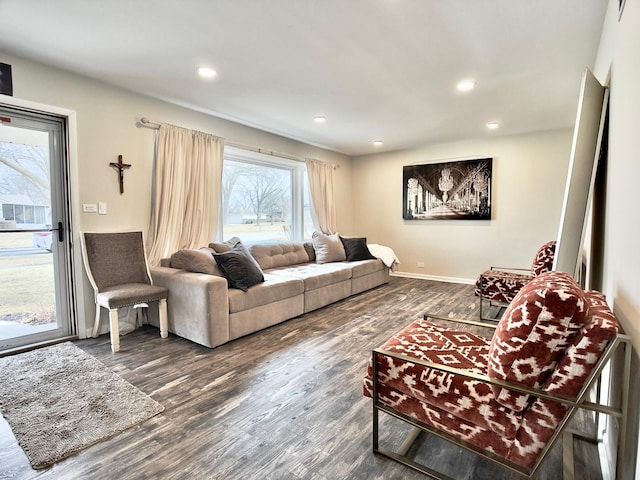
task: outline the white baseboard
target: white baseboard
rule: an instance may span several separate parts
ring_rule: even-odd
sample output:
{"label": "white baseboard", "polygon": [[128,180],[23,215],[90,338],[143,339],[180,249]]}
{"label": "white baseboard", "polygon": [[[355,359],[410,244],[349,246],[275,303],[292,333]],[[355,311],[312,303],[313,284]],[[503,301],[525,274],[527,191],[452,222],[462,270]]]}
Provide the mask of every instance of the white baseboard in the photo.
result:
{"label": "white baseboard", "polygon": [[430,275],[420,274],[409,272],[397,272],[391,272],[390,275],[400,277],[421,279],[428,280],[444,282],[453,283],[471,284],[471,285],[475,283],[475,279],[471,279],[451,277],[447,277]]}

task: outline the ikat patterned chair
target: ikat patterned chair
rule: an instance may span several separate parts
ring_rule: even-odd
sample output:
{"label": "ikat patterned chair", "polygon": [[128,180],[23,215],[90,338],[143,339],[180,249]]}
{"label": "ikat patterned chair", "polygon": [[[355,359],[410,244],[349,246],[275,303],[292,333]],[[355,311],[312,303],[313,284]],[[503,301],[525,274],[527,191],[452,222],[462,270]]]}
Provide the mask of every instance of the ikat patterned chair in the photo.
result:
{"label": "ikat patterned chair", "polygon": [[495,303],[503,305],[509,305],[521,288],[534,278],[542,273],[552,270],[556,245],[556,241],[551,241],[546,243],[537,251],[530,269],[507,268],[501,267],[492,267],[488,270],[484,271],[478,278],[475,284],[475,295],[480,297],[480,318],[486,320],[490,319],[483,315],[483,300],[487,300],[491,303]]}
{"label": "ikat patterned chair", "polygon": [[[628,336],[619,333],[619,325],[602,295],[595,291],[583,291],[568,273],[548,272],[537,276],[523,287],[508,307],[490,339],[434,322],[448,319],[427,316],[410,324],[373,352],[363,384],[363,395],[373,398],[373,451],[435,478],[442,478],[440,474],[407,456],[408,447],[399,453],[379,446],[378,425],[379,414],[383,412],[412,425],[420,432],[431,433],[530,478],[534,475],[576,411],[580,408],[616,415],[621,432],[619,438],[623,440],[629,392],[623,388],[621,406],[602,405],[585,401],[606,363],[619,347],[624,347],[624,377],[628,385],[631,346]],[[618,472],[624,444],[618,441]],[[475,325],[480,322],[466,321]]]}

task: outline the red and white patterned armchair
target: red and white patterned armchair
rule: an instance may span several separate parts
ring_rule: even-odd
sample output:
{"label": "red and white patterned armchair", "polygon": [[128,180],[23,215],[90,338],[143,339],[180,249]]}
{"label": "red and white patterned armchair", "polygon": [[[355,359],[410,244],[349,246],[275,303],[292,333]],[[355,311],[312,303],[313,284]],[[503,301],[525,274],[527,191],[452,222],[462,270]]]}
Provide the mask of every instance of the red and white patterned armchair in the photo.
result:
{"label": "red and white patterned armchair", "polygon": [[488,319],[483,314],[483,300],[487,300],[492,303],[505,304],[509,304],[520,290],[525,285],[538,275],[552,270],[556,245],[556,241],[551,241],[546,243],[537,251],[530,269],[525,269],[498,267],[492,267],[480,274],[475,284],[475,295],[480,297],[480,319]]}
{"label": "red and white patterned armchair", "polygon": [[625,378],[628,378],[631,348],[628,337],[619,333],[619,326],[602,295],[595,291],[583,291],[568,273],[548,272],[536,277],[523,287],[513,300],[498,324],[491,339],[429,321],[427,316],[410,324],[373,352],[363,384],[363,394],[373,398],[373,443],[374,451],[436,478],[440,474],[406,456],[406,449],[399,453],[379,446],[378,417],[383,412],[411,424],[420,432],[429,432],[526,476],[533,476],[577,409],[582,408],[617,415],[619,428],[624,429],[628,401],[625,395],[619,408],[585,401],[605,364],[620,345],[625,349]]}

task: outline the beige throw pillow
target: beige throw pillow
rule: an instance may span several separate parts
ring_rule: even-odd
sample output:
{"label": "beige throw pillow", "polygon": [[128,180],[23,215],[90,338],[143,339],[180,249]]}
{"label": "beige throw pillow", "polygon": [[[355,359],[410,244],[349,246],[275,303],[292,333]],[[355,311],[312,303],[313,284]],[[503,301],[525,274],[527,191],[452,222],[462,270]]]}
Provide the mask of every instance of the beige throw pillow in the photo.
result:
{"label": "beige throw pillow", "polygon": [[171,267],[173,268],[186,270],[190,272],[210,274],[211,275],[223,276],[216,263],[212,255],[214,253],[212,249],[204,248],[199,249],[186,249],[178,251],[171,256]]}
{"label": "beige throw pillow", "polygon": [[208,247],[212,249],[217,253],[223,253],[230,250],[242,241],[239,238],[235,236],[223,242],[219,243],[213,242],[209,243]]}
{"label": "beige throw pillow", "polygon": [[314,232],[312,236],[312,240],[317,263],[326,263],[342,261],[346,260],[345,250],[338,233],[327,235],[320,232]]}

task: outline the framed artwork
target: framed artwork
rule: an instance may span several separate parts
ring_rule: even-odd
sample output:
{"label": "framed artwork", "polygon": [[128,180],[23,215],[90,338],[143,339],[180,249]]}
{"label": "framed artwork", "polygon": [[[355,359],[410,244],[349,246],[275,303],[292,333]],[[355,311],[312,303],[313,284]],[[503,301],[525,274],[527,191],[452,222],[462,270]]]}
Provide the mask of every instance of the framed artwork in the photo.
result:
{"label": "framed artwork", "polygon": [[0,94],[12,96],[13,92],[12,78],[11,65],[3,63],[0,63]]}
{"label": "framed artwork", "polygon": [[491,198],[492,158],[479,158],[475,159],[403,166],[403,219],[408,220],[491,220]]}

